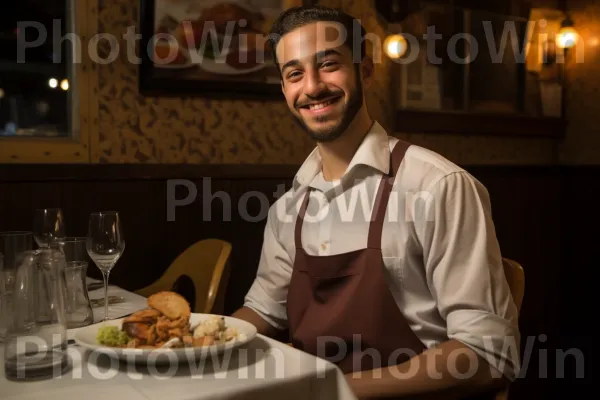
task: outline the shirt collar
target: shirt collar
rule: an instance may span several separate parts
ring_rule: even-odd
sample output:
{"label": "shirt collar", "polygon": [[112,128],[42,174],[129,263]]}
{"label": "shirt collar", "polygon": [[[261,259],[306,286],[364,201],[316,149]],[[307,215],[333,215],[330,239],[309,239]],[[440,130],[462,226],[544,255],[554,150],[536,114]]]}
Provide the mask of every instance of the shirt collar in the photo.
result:
{"label": "shirt collar", "polygon": [[[385,129],[376,121],[375,121],[354,155],[344,175],[345,176],[349,173],[356,167],[360,165],[365,165],[374,168],[384,174],[388,174],[390,167],[389,162],[390,158],[389,139]],[[315,148],[305,160],[296,174],[294,181],[294,188],[297,189],[301,186],[307,186],[318,175],[321,170],[322,164],[318,148]]]}

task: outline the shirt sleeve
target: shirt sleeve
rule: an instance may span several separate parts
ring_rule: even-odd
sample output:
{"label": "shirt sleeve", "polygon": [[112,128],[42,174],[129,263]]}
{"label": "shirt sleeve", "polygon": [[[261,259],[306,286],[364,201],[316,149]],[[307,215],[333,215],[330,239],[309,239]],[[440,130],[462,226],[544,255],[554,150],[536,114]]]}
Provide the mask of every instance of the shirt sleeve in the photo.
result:
{"label": "shirt sleeve", "polygon": [[282,243],[279,236],[278,216],[275,211],[276,203],[269,212],[264,233],[264,239],[257,274],[250,289],[245,298],[244,306],[253,310],[275,328],[282,330],[287,328],[287,295],[293,267],[291,257]]}
{"label": "shirt sleeve", "polygon": [[434,208],[428,207],[426,223],[422,225],[423,254],[428,285],[437,303],[440,314],[446,320],[448,339],[456,339],[467,345],[488,361],[490,365],[511,381],[518,375],[520,363],[520,335],[518,325],[518,313],[503,270],[502,258],[493,223],[489,196],[485,187],[464,170],[446,175],[436,183],[432,191]]}

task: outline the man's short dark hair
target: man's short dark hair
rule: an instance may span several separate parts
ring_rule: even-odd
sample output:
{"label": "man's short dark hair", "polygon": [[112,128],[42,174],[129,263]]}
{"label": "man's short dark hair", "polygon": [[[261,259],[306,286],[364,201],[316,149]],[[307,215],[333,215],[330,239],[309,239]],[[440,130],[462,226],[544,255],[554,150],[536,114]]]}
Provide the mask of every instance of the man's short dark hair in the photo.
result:
{"label": "man's short dark hair", "polygon": [[335,22],[341,24],[346,33],[344,44],[351,50],[354,62],[357,63],[361,61],[366,54],[366,48],[365,41],[366,31],[357,19],[337,9],[316,5],[314,6],[307,6],[293,7],[283,12],[274,23],[269,34],[269,41],[276,66],[278,63],[276,52],[276,47],[283,36],[288,33],[298,28],[314,22]]}

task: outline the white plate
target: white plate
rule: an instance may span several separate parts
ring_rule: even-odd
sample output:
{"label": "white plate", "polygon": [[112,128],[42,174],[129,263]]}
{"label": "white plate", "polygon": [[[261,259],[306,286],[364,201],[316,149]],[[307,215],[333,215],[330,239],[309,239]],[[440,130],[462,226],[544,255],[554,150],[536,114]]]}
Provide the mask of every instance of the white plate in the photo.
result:
{"label": "white plate", "polygon": [[[96,337],[99,329],[104,326],[111,325],[121,327],[124,318],[107,321],[81,328],[74,335],[75,342],[80,346],[96,353],[101,353],[120,360],[137,363],[159,364],[187,362],[217,355],[250,342],[258,334],[255,326],[245,321],[223,315],[227,327],[237,328],[238,332],[243,338],[233,340],[227,343],[209,346],[172,349],[168,348],[150,349],[138,349],[116,348],[102,345],[96,342]],[[197,314],[193,313],[190,317],[190,324],[194,326],[214,315],[206,314]]]}

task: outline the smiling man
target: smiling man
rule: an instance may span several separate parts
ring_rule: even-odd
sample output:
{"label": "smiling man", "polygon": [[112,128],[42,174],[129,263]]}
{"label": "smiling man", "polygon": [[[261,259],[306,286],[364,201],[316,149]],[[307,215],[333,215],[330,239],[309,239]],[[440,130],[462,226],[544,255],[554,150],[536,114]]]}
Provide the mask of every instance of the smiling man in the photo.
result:
{"label": "smiling man", "polygon": [[370,116],[364,95],[373,81],[373,61],[365,54],[364,28],[349,15],[324,7],[304,7],[287,10],[274,24],[271,36],[274,53],[281,73],[281,87],[291,113],[317,145],[298,171],[291,189],[271,207],[268,218],[258,273],[242,308],[233,315],[253,323],[261,334],[273,336],[288,328],[293,346],[336,363],[345,374],[349,383],[359,398],[395,397],[460,398],[479,396],[486,399],[514,379],[519,369],[517,311],[504,273],[486,189],[467,172],[436,153],[392,137]]}

